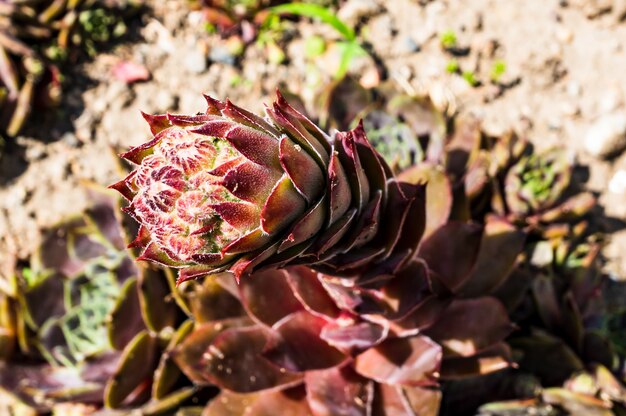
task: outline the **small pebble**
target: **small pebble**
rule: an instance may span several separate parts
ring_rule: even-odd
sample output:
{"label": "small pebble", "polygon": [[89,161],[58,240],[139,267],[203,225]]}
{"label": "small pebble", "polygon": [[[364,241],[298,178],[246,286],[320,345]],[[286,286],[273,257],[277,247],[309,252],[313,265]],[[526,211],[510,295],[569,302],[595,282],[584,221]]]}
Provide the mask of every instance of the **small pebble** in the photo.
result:
{"label": "small pebble", "polygon": [[613,176],[609,182],[608,187],[609,192],[616,194],[622,195],[626,194],[626,170],[618,170]]}
{"label": "small pebble", "polygon": [[421,49],[420,48],[419,44],[410,36],[405,36],[399,41],[400,51],[403,53],[410,53],[417,52]]}
{"label": "small pebble", "polygon": [[183,63],[184,67],[191,73],[199,74],[205,71],[207,67],[207,59],[205,54],[201,51],[197,50],[193,50],[188,54],[186,56]]}
{"label": "small pebble", "polygon": [[339,10],[337,14],[341,20],[350,26],[354,26],[356,24],[362,19],[376,14],[379,10],[379,4],[374,0],[348,0]]}
{"label": "small pebble", "polygon": [[565,27],[559,27],[556,32],[556,36],[559,41],[559,42],[568,44],[572,41],[574,36],[573,32],[569,29]]}
{"label": "small pebble", "polygon": [[[212,47],[209,53],[209,58],[212,62],[216,62],[223,63],[229,65],[233,65],[235,62],[235,57],[227,45],[217,45]],[[206,67],[206,61],[205,63],[205,69]]]}
{"label": "small pebble", "polygon": [[567,91],[568,95],[572,97],[579,97],[582,91],[580,84],[574,81],[570,81],[567,85]]}
{"label": "small pebble", "polygon": [[584,140],[584,144],[587,151],[593,156],[605,158],[616,155],[626,148],[626,114],[618,113],[602,115],[589,129]]}

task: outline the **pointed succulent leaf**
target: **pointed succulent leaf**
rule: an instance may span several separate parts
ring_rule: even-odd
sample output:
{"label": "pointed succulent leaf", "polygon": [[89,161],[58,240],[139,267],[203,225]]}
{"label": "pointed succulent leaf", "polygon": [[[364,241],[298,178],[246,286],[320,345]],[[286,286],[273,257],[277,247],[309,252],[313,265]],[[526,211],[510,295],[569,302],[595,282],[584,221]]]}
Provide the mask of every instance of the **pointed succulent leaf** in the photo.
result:
{"label": "pointed succulent leaf", "polygon": [[230,274],[208,276],[204,281],[192,281],[187,283],[187,287],[184,288],[185,297],[188,301],[191,315],[198,324],[231,318],[244,317],[246,313],[239,299],[223,286],[220,282],[220,277],[230,280],[235,280]]}
{"label": "pointed succulent leaf", "polygon": [[265,325],[271,326],[292,313],[302,310],[303,306],[294,295],[288,282],[286,271],[273,269],[255,272],[249,279],[243,280],[240,284],[241,299],[243,304],[252,318]]}
{"label": "pointed succulent leaf", "polygon": [[541,379],[543,385],[558,385],[565,381],[571,374],[583,370],[584,366],[582,362],[575,352],[560,339],[546,333],[538,332],[530,336],[511,340],[510,344],[513,349],[521,351],[521,359],[516,360],[521,370],[530,372]]}
{"label": "pointed succulent leaf", "polygon": [[185,374],[196,384],[213,384],[231,391],[243,393],[253,392],[286,385],[291,385],[301,382],[301,376],[282,370],[263,357],[262,353],[271,336],[270,330],[257,326],[238,326],[236,321],[222,321],[209,324],[204,324],[195,330],[173,352],[174,360]]}
{"label": "pointed succulent leaf", "polygon": [[423,259],[434,274],[434,279],[438,279],[450,290],[454,292],[460,289],[469,276],[477,261],[482,237],[482,227],[476,224],[458,222],[454,221],[448,223],[431,234],[420,246],[418,256]]}
{"label": "pointed succulent leaf", "polygon": [[340,310],[324,287],[319,278],[318,273],[311,269],[303,266],[294,266],[287,269],[288,277],[288,282],[292,290],[294,295],[303,305],[306,310],[315,315],[323,317],[335,318],[339,316]]}
{"label": "pointed succulent leaf", "polygon": [[171,352],[192,332],[194,324],[190,319],[180,325],[170,340],[159,360],[159,364],[154,373],[154,381],[152,387],[152,398],[159,400],[164,398],[171,393],[181,378],[182,374],[181,370],[177,367],[172,357]]}
{"label": "pointed succulent leaf", "polygon": [[427,163],[423,163],[409,168],[398,175],[398,179],[413,184],[427,184],[426,189],[426,228],[424,238],[430,235],[438,228],[446,223],[450,215],[452,207],[452,191],[450,181],[448,177],[439,167],[431,165]]}
{"label": "pointed succulent leaf", "polygon": [[107,327],[109,339],[112,346],[117,350],[121,350],[141,331],[146,328],[142,318],[139,298],[137,288],[137,280],[134,278],[126,281],[117,300],[115,305],[111,311],[107,320]]}
{"label": "pointed succulent leaf", "polygon": [[305,383],[307,394],[307,400],[314,416],[324,416],[347,415],[356,416],[361,415],[365,416],[371,414],[371,405],[375,388],[373,382],[357,374],[349,364],[344,366],[326,370],[310,371],[305,374]]}
{"label": "pointed succulent leaf", "polygon": [[158,346],[157,339],[145,331],[141,331],[125,348],[117,368],[114,374],[107,384],[104,396],[105,406],[113,408],[118,408],[125,404],[127,399],[133,400],[134,398],[142,396],[141,390],[149,390],[149,382],[153,372],[156,368],[158,363]]}
{"label": "pointed succulent leaf", "polygon": [[353,322],[348,318],[344,320],[340,319],[325,325],[319,336],[330,345],[350,355],[355,355],[382,342],[388,335],[389,327],[369,322]]}
{"label": "pointed succulent leaf", "polygon": [[441,370],[441,380],[447,380],[478,376],[501,370],[512,365],[512,353],[510,348],[506,343],[502,342],[486,349],[475,355],[467,357],[447,357],[443,359]]}
{"label": "pointed succulent leaf", "polygon": [[320,335],[326,323],[325,319],[312,315],[305,311],[299,311],[288,316],[275,324],[273,328],[276,333],[273,338],[269,340],[263,355],[277,366],[293,372],[300,372],[334,367],[347,359],[346,355],[325,341]]}
{"label": "pointed succulent leaf", "polygon": [[510,321],[504,308],[496,298],[486,297],[472,299],[461,299],[455,300],[442,312],[440,318],[424,332],[433,339],[443,345],[446,349],[454,354],[466,357],[480,352],[502,341],[513,331],[514,327]]}
{"label": "pointed succulent leaf", "polygon": [[464,296],[472,297],[490,293],[508,278],[514,267],[517,259],[523,248],[527,235],[506,221],[493,218],[487,218],[477,258],[469,277],[465,281],[460,289]]}
{"label": "pointed succulent leaf", "polygon": [[429,338],[421,335],[409,338],[391,338],[357,356],[355,360],[355,370],[361,375],[385,384],[415,386],[427,386],[435,384],[435,378],[440,366],[442,354],[441,347]]}

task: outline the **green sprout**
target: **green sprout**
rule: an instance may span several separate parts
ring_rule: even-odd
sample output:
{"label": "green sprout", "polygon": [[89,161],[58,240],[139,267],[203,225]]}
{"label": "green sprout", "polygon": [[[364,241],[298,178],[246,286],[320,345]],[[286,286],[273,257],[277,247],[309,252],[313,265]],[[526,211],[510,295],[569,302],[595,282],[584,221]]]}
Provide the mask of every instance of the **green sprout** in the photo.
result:
{"label": "green sprout", "polygon": [[445,49],[449,49],[453,48],[457,46],[457,37],[454,31],[449,29],[440,34],[440,42],[441,46]]}
{"label": "green sprout", "polygon": [[453,60],[449,60],[446,65],[446,72],[453,74],[453,73],[457,73],[460,71],[460,67],[458,61],[455,59],[451,59]]}
{"label": "green sprout", "polygon": [[344,40],[336,43],[340,54],[340,63],[335,75],[335,79],[340,79],[345,76],[353,60],[357,57],[367,55],[367,51],[363,47],[360,42],[355,31],[344,22],[337,17],[335,13],[328,8],[316,4],[304,3],[288,3],[271,8],[270,10],[277,15],[284,13],[307,17],[316,19],[332,27]]}
{"label": "green sprout", "polygon": [[474,87],[478,85],[478,80],[477,80],[473,71],[463,71],[462,76],[470,86]]}
{"label": "green sprout", "polygon": [[492,65],[490,77],[493,82],[498,82],[502,76],[506,71],[506,64],[504,60],[496,60]]}

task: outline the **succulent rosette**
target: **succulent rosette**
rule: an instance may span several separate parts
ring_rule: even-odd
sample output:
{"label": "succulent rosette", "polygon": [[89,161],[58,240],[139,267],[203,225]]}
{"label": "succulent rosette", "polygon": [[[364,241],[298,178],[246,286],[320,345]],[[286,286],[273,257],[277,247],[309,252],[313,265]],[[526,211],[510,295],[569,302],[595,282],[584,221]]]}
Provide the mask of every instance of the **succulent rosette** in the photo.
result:
{"label": "succulent rosette", "polygon": [[113,186],[131,202],[125,210],[141,224],[139,233],[132,246],[143,247],[141,258],[180,269],[179,282],[218,271],[230,270],[238,277],[264,267],[279,267],[297,263],[312,264],[320,270],[346,276],[359,274],[368,268],[368,275],[376,276],[385,270],[391,272],[407,262],[416,251],[424,226],[424,185],[411,185],[396,180],[383,160],[368,142],[362,126],[346,132],[336,132],[330,137],[278,95],[277,101],[266,109],[267,118],[261,118],[228,102],[221,102],[208,97],[207,113],[191,116],[169,115],[145,116],[155,136],[152,140],[121,155],[139,166],[126,178]]}

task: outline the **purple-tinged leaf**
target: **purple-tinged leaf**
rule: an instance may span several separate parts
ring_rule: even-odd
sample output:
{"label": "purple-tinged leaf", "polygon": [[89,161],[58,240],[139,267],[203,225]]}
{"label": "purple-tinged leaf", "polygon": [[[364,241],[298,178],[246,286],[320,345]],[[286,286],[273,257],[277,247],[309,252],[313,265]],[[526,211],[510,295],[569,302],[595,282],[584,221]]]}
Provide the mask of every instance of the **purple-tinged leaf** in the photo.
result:
{"label": "purple-tinged leaf", "polygon": [[180,267],[186,264],[186,263],[174,260],[154,242],[150,242],[145,248],[137,260],[146,260],[154,262],[163,266],[172,267]]}
{"label": "purple-tinged leaf", "polygon": [[322,168],[328,166],[330,148],[327,136],[321,140],[310,133],[302,124],[299,120],[283,111],[276,103],[270,108],[266,109],[267,113],[282,130],[289,133],[290,137],[311,154]]}
{"label": "purple-tinged leaf", "polygon": [[269,270],[258,271],[241,281],[239,285],[241,300],[252,318],[265,325],[271,326],[292,313],[303,310],[303,306],[294,295],[292,290],[287,280],[287,273],[285,270],[267,269]]}
{"label": "purple-tinged leaf", "polygon": [[188,286],[184,288],[184,295],[188,302],[191,314],[197,324],[201,324],[214,321],[232,318],[244,317],[246,313],[239,299],[236,297],[219,282],[220,275],[209,276],[201,281],[190,282]]}
{"label": "purple-tinged leaf", "polygon": [[542,275],[537,275],[533,280],[531,284],[532,294],[540,317],[546,327],[553,331],[559,331],[563,323],[562,315],[554,279],[548,276]]}
{"label": "purple-tinged leaf", "polygon": [[136,176],[137,171],[133,171],[125,178],[113,184],[108,186],[108,188],[112,189],[118,192],[128,201],[132,201],[132,200],[136,194],[136,192],[133,188],[132,184],[135,176]]}
{"label": "purple-tinged leaf", "polygon": [[131,278],[126,280],[122,288],[114,306],[110,312],[106,323],[109,340],[114,349],[121,350],[142,330],[146,328],[142,318],[140,304],[137,289],[137,278]]}
{"label": "purple-tinged leaf", "polygon": [[313,202],[318,198],[325,186],[325,179],[319,166],[311,156],[302,150],[301,146],[293,143],[288,137],[285,136],[280,139],[280,162],[284,170],[293,183],[296,188],[309,204]]}
{"label": "purple-tinged leaf", "polygon": [[284,175],[282,179],[278,182],[268,197],[262,210],[261,215],[261,224],[264,231],[269,234],[273,234],[283,229],[303,214],[306,207],[305,201],[295,188],[288,176]]}
{"label": "purple-tinged leaf", "polygon": [[340,219],[349,209],[352,199],[352,194],[346,173],[335,151],[333,151],[328,169],[329,192],[328,190],[330,204],[329,209],[329,225],[332,225]]}
{"label": "purple-tinged leaf", "polygon": [[239,230],[249,230],[259,225],[260,218],[260,210],[256,205],[245,202],[227,202],[229,201],[216,204],[210,206],[222,219],[235,228]]}
{"label": "purple-tinged leaf", "polygon": [[429,336],[444,346],[453,353],[465,357],[478,353],[502,341],[512,332],[514,328],[503,305],[493,297],[484,297],[473,299],[462,299],[454,300],[442,313],[439,319],[424,332]]}
{"label": "purple-tinged leaf", "polygon": [[362,166],[360,160],[354,139],[353,130],[346,132],[337,132],[335,135],[335,142],[333,148],[337,153],[342,164],[346,170],[345,172],[349,182],[353,198],[358,214],[364,208],[370,197],[370,189],[368,179]]}
{"label": "purple-tinged leaf", "polygon": [[225,247],[223,249],[223,255],[232,255],[252,252],[265,246],[271,242],[271,237],[267,234],[259,227],[243,235],[239,238],[235,240]]}
{"label": "purple-tinged leaf", "polygon": [[152,374],[158,364],[158,344],[157,339],[146,331],[142,331],[126,346],[113,376],[108,381],[104,395],[104,402],[107,407],[116,408],[123,406],[125,402],[132,401],[134,397],[141,397],[140,390],[149,391]]}
{"label": "purple-tinged leaf", "polygon": [[279,247],[278,254],[288,249],[304,242],[310,239],[320,232],[327,218],[328,201],[326,196],[323,196],[320,200],[303,215],[301,219],[294,223],[287,236],[284,238]]}
{"label": "purple-tinged leaf", "polygon": [[272,170],[254,163],[248,162],[244,162],[229,170],[224,177],[221,184],[236,197],[252,203],[261,204],[267,199],[276,183],[280,178],[280,174]]}
{"label": "purple-tinged leaf", "polygon": [[574,373],[583,370],[584,366],[577,354],[568,347],[565,342],[560,339],[549,334],[537,331],[535,334],[521,338],[512,339],[509,343],[514,350],[520,352],[520,358],[516,360],[520,370],[532,373],[540,379],[544,385],[558,385],[562,383]]}
{"label": "purple-tinged leaf", "polygon": [[344,216],[340,218],[336,221],[322,233],[322,235],[317,238],[315,243],[308,252],[315,255],[318,260],[320,256],[328,251],[344,237],[349,230],[353,220],[356,215],[356,209],[354,208],[347,212]]}
{"label": "purple-tinged leaf", "polygon": [[494,218],[490,218],[486,223],[477,259],[473,269],[463,284],[460,290],[466,297],[474,297],[490,293],[509,277],[519,255],[523,250],[527,235],[506,221]]}
{"label": "purple-tinged leaf", "polygon": [[308,402],[314,416],[367,416],[371,414],[371,404],[373,397],[373,382],[357,374],[349,364],[338,368],[306,372],[305,381]]}
{"label": "purple-tinged leaf", "polygon": [[225,116],[255,129],[267,131],[275,137],[279,137],[279,132],[272,125],[262,118],[238,106],[227,100],[221,109],[221,113]]}
{"label": "purple-tinged leaf", "polygon": [[329,345],[333,346],[349,355],[355,355],[364,351],[382,342],[388,336],[389,328],[369,322],[356,322],[349,318],[339,318],[334,321],[330,322],[324,326],[320,334],[320,338],[326,341]]}
{"label": "purple-tinged leaf", "polygon": [[330,139],[327,134],[320,129],[320,128],[304,115],[291,106],[278,90],[276,92],[277,98],[275,107],[279,109],[292,123],[301,125],[306,133],[314,138],[315,143],[319,143],[319,145],[327,154],[331,152]]}
{"label": "purple-tinged leaf", "polygon": [[119,155],[121,157],[131,162],[136,164],[140,164],[143,159],[153,153],[154,147],[158,145],[166,134],[168,133],[169,129],[166,129],[156,134],[153,139],[141,145],[132,148],[128,151]]}
{"label": "purple-tinged leaf", "polygon": [[434,385],[437,374],[441,363],[442,353],[441,347],[426,336],[421,335],[409,338],[391,338],[355,357],[355,369],[359,374],[385,384],[416,386],[425,386]]}
{"label": "purple-tinged leaf", "polygon": [[247,326],[237,326],[237,321],[222,321],[211,324],[206,324],[199,327],[191,334],[174,350],[173,355],[175,361],[188,378],[197,384],[214,384],[222,388],[241,393],[252,392],[300,382],[301,376],[286,372],[275,366],[263,358],[261,354],[270,336],[269,331],[261,327]]}
{"label": "purple-tinged leaf", "polygon": [[340,310],[334,302],[318,278],[318,273],[311,269],[304,266],[293,266],[286,269],[289,284],[294,296],[300,301],[306,310],[315,315],[322,317],[335,318],[339,316]]}
{"label": "purple-tinged leaf", "polygon": [[478,376],[501,370],[512,366],[512,356],[511,349],[506,343],[502,342],[491,347],[475,355],[467,357],[445,357],[442,363],[441,372],[440,376],[442,380],[452,380]]}
{"label": "purple-tinged leaf", "polygon": [[453,221],[439,228],[423,241],[418,252],[418,256],[424,259],[430,270],[436,273],[436,275],[447,288],[453,292],[457,291],[465,281],[477,261],[482,234],[482,229],[481,225]]}
{"label": "purple-tinged leaf", "polygon": [[424,238],[428,237],[437,229],[445,224],[449,218],[452,207],[452,191],[450,181],[446,174],[439,167],[426,163],[410,167],[398,175],[398,180],[407,182],[413,184],[427,184],[426,189],[426,228],[424,234]]}
{"label": "purple-tinged leaf", "polygon": [[420,303],[424,301],[430,294],[430,279],[425,264],[415,261],[401,270],[380,289],[380,294],[379,299],[386,305],[386,311],[385,316],[387,319],[394,320],[404,317]]}
{"label": "purple-tinged leaf", "polygon": [[305,311],[299,311],[288,316],[274,325],[275,336],[267,346],[263,355],[278,366],[293,372],[301,372],[311,370],[330,368],[344,362],[347,358],[343,353],[331,346],[319,336],[326,322],[324,319],[313,315]]}

